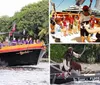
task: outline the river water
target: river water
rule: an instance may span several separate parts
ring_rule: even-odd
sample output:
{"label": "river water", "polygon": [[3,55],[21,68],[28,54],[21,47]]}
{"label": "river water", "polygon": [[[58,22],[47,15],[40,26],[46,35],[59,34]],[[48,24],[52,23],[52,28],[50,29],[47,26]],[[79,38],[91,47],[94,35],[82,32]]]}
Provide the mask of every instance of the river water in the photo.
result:
{"label": "river water", "polygon": [[[73,82],[72,82],[64,84],[59,84],[62,85],[100,85],[100,81],[75,81]],[[51,84],[54,85],[59,85],[57,84]]]}
{"label": "river water", "polygon": [[64,85],[100,85],[100,81],[76,81],[78,82],[74,81],[76,82],[72,82],[65,84],[61,84]]}
{"label": "river water", "polygon": [[0,68],[0,85],[49,85],[50,82],[48,81],[50,81],[49,78],[50,80],[49,76],[50,78],[49,73],[49,63],[47,62],[40,62],[39,64],[35,66],[33,65],[28,66],[16,67],[8,67]]}
{"label": "river water", "polygon": [[[16,67],[5,67],[1,68],[0,66],[0,85],[50,85],[50,75],[49,70],[50,72],[50,67],[48,62],[40,62],[39,64],[35,66],[35,65],[24,66],[18,67],[20,66]],[[100,85],[100,81],[75,81],[73,82],[68,83],[64,84],[59,84],[62,85]]]}

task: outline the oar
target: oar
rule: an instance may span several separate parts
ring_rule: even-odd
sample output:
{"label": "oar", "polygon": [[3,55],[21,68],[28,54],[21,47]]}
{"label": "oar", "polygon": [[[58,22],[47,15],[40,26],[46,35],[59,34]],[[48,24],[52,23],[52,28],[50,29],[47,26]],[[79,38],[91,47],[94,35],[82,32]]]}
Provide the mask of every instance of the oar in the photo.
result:
{"label": "oar", "polygon": [[50,66],[57,70],[61,72],[65,72],[56,67],[52,65]]}
{"label": "oar", "polygon": [[50,60],[51,62],[58,65],[58,63],[52,60]]}

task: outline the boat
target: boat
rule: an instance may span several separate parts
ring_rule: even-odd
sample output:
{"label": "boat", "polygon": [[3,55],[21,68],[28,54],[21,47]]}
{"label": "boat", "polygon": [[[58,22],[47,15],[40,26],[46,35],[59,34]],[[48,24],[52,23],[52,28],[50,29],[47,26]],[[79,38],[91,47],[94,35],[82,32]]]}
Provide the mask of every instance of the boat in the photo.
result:
{"label": "boat", "polygon": [[46,47],[43,42],[39,42],[41,43],[33,44],[25,44],[21,45],[9,46],[5,46],[1,48],[0,49],[0,63],[2,63],[2,62],[6,64],[8,66],[24,65],[37,65],[42,57],[44,55],[46,51]]}
{"label": "boat", "polygon": [[66,76],[65,77],[65,72],[60,70],[60,68],[58,64],[53,64],[55,65],[50,65],[50,83],[53,84],[63,84],[75,81],[94,81],[98,80],[96,81],[100,80],[100,74],[98,73],[89,73],[91,74],[87,73],[87,74],[84,73],[80,75],[74,75],[70,74]]}

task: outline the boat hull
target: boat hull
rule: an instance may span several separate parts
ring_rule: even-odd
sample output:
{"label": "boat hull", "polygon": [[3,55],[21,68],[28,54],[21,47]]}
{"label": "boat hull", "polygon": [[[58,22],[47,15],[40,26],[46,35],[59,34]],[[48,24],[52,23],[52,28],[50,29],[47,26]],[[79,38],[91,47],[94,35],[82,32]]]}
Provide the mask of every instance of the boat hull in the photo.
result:
{"label": "boat hull", "polygon": [[72,75],[72,74],[67,76],[66,78],[65,74],[64,76],[65,72],[62,72],[58,69],[60,69],[59,65],[53,64],[55,65],[50,65],[50,83],[53,84],[64,84],[74,81],[92,81],[99,80],[100,82],[100,74],[97,73],[97,72],[90,74],[81,74],[80,76]]}
{"label": "boat hull", "polygon": [[4,62],[9,66],[23,65],[37,65],[37,64],[39,60],[43,55],[44,51],[43,49],[33,49],[29,50],[25,51],[26,50],[22,51],[10,52],[4,53],[0,53],[0,58],[2,62]]}
{"label": "boat hull", "polygon": [[[66,79],[62,77],[59,77],[59,79],[56,75],[54,76],[55,75],[50,75],[51,79],[50,77],[50,83],[53,84],[63,84],[74,81],[74,79],[72,78],[66,78]],[[54,79],[54,77],[55,77],[55,78]]]}

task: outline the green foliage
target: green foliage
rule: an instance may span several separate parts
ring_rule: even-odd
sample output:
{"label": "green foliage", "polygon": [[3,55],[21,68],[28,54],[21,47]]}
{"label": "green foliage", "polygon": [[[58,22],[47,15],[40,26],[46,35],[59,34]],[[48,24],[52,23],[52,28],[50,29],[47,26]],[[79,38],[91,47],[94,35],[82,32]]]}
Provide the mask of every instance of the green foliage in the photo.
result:
{"label": "green foliage", "polygon": [[50,47],[51,48],[50,51],[51,55],[50,56],[52,60],[59,62],[61,62],[65,51],[66,51],[66,47],[62,45],[59,44],[59,45],[52,44]]}
{"label": "green foliage", "polygon": [[9,29],[6,29],[9,27],[10,17],[6,16],[2,16],[0,19],[0,32],[3,32]]}
{"label": "green foliage", "polygon": [[4,16],[0,18],[0,32],[10,31],[12,28],[12,24],[15,20],[17,27],[17,31],[23,31],[21,30],[26,29],[28,33],[29,36],[33,36],[33,38],[39,38],[40,36],[40,39],[44,39],[46,42],[46,37],[48,34],[48,27],[49,29],[48,25],[49,26],[48,22],[49,24],[48,11],[48,0],[43,0],[37,3],[33,3],[26,6],[21,9],[20,12],[16,12],[13,17],[10,17]]}
{"label": "green foliage", "polygon": [[62,59],[64,56],[65,51],[67,51],[68,47],[71,47],[69,46],[73,47],[75,52],[80,54],[83,50],[85,45],[86,49],[86,50],[81,57],[82,58],[78,58],[78,59],[74,57],[73,59],[76,61],[81,62],[87,63],[91,63],[100,62],[100,57],[99,59],[100,55],[100,45],[98,44],[51,44],[50,49],[50,55],[51,59],[57,62],[62,62]]}
{"label": "green foliage", "polygon": [[92,55],[92,57],[90,57],[87,59],[88,63],[95,63],[95,59]]}

